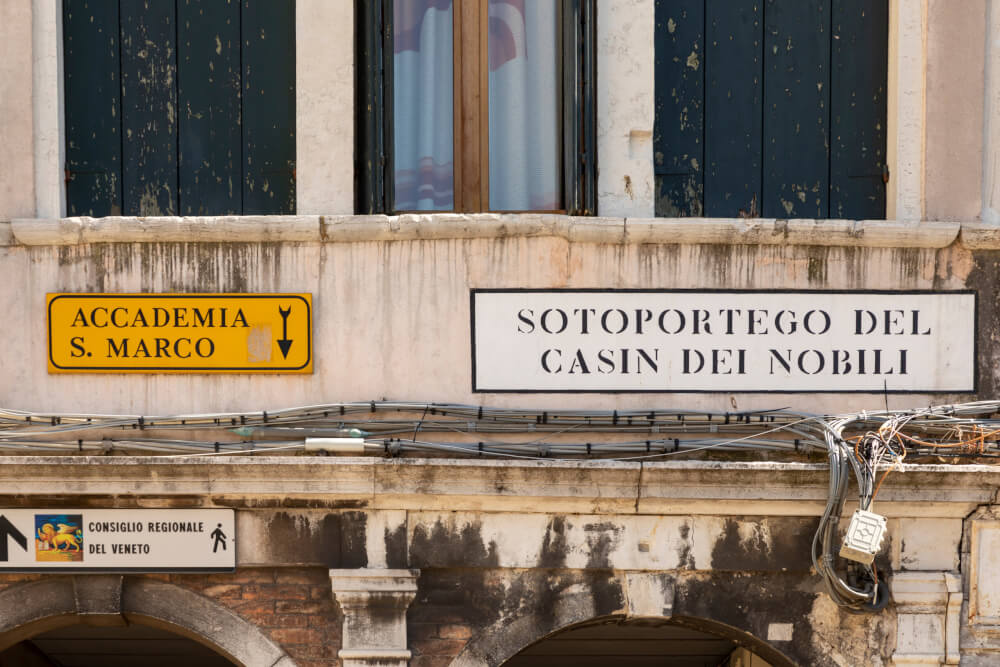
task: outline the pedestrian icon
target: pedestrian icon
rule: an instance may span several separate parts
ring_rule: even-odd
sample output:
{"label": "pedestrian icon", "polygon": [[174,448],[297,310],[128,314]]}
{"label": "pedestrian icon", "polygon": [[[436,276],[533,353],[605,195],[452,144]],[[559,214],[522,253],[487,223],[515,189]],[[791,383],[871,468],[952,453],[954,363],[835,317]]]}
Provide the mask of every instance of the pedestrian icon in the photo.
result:
{"label": "pedestrian icon", "polygon": [[217,528],[209,535],[214,538],[213,553],[216,553],[218,548],[220,545],[225,552],[226,548],[226,534],[221,530],[223,524],[219,523]]}

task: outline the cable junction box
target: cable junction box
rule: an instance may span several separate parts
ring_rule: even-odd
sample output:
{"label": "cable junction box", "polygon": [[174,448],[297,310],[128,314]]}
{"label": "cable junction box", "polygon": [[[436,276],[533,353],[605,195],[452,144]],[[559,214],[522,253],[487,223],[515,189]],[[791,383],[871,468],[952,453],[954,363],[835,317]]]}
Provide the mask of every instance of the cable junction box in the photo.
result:
{"label": "cable junction box", "polygon": [[841,557],[868,565],[872,563],[876,554],[881,550],[883,540],[886,530],[886,518],[873,512],[858,509],[853,513],[840,553]]}

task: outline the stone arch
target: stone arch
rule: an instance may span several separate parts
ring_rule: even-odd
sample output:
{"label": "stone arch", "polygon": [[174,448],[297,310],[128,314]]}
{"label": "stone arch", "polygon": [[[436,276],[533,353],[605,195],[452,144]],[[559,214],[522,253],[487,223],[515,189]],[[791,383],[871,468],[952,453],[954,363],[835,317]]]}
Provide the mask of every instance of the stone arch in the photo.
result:
{"label": "stone arch", "polygon": [[560,581],[550,579],[523,581],[513,588],[536,590],[549,586],[551,594],[526,596],[520,599],[505,613],[475,635],[452,663],[452,667],[496,667],[526,647],[562,629],[597,618],[669,616],[674,592],[672,577],[659,573],[627,573],[599,570],[584,577],[569,576]]}
{"label": "stone arch", "polygon": [[191,639],[205,645],[239,665],[247,667],[294,667],[294,661],[254,625],[210,599],[176,585],[138,577],[111,575],[85,575],[69,576],[53,575],[37,581],[15,585],[0,591],[0,651],[40,633],[73,624],[102,625],[122,625],[134,623],[157,627]]}
{"label": "stone arch", "polygon": [[731,640],[738,645],[751,651],[767,661],[774,667],[796,667],[796,663],[765,641],[749,633],[721,622],[705,618],[686,616],[672,616],[669,620],[671,624],[706,632]]}
{"label": "stone arch", "polygon": [[[624,613],[587,619],[558,628],[517,647],[516,642],[524,640],[514,623],[508,636],[503,636],[504,628],[490,628],[490,636],[481,636],[468,645],[464,651],[451,663],[451,667],[498,667],[528,647],[554,637],[568,630],[599,622],[630,621]],[[715,635],[732,641],[735,645],[746,649],[766,660],[774,667],[797,667],[794,662],[765,642],[743,631],[712,620],[690,617],[646,617],[634,622],[647,626],[679,626]],[[500,645],[507,648],[502,651],[495,650]],[[501,636],[493,635],[494,632],[500,632]]]}
{"label": "stone arch", "polygon": [[[498,667],[525,648],[569,628],[596,621],[625,621],[646,624],[670,624],[710,633],[730,640],[762,657],[776,667],[796,667],[797,663],[747,629],[743,629],[724,620],[711,620],[712,614],[686,608],[684,600],[689,587],[668,573],[640,572],[606,572],[607,579],[595,578],[566,587],[550,597],[535,597],[478,631],[452,663],[450,667]],[[720,603],[731,607],[730,598],[719,596]],[[680,591],[681,608],[675,604]]]}

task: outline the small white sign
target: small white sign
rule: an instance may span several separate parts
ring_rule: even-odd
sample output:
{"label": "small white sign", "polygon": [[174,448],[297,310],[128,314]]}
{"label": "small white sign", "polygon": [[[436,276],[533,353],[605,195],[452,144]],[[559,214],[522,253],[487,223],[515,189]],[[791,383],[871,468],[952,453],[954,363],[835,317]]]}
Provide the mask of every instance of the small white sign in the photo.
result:
{"label": "small white sign", "polygon": [[548,290],[486,289],[471,292],[473,392],[839,392],[878,393],[975,392],[976,292],[775,291],[753,290]]}
{"label": "small white sign", "polygon": [[231,571],[235,569],[235,512],[227,509],[182,510],[55,509],[0,509],[0,570],[33,571],[59,570],[94,571]]}

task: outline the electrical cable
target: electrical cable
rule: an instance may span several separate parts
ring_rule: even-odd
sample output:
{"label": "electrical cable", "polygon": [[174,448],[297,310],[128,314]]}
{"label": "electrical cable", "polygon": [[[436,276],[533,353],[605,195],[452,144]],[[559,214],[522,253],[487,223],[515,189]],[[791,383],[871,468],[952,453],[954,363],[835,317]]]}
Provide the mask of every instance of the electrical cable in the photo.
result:
{"label": "electrical cable", "polygon": [[[828,463],[828,496],[811,545],[811,561],[832,599],[850,612],[876,612],[888,603],[888,592],[873,564],[855,563],[843,574],[836,568],[835,541],[853,477],[860,511],[870,511],[891,472],[912,456],[930,456],[952,460],[1000,457],[1000,401],[982,401],[911,409],[867,411],[835,415],[814,415],[785,408],[735,412],[676,409],[632,410],[529,410],[443,403],[369,401],[324,404],[263,411],[148,416],[33,412],[0,408],[0,453],[73,455],[142,453],[177,458],[311,453],[305,443],[312,438],[357,438],[364,444],[359,451],[382,456],[420,455],[490,457],[534,461],[587,458],[613,462],[642,462],[680,455],[714,452],[807,456],[825,452]],[[583,433],[594,436],[582,441],[569,441]]]}

